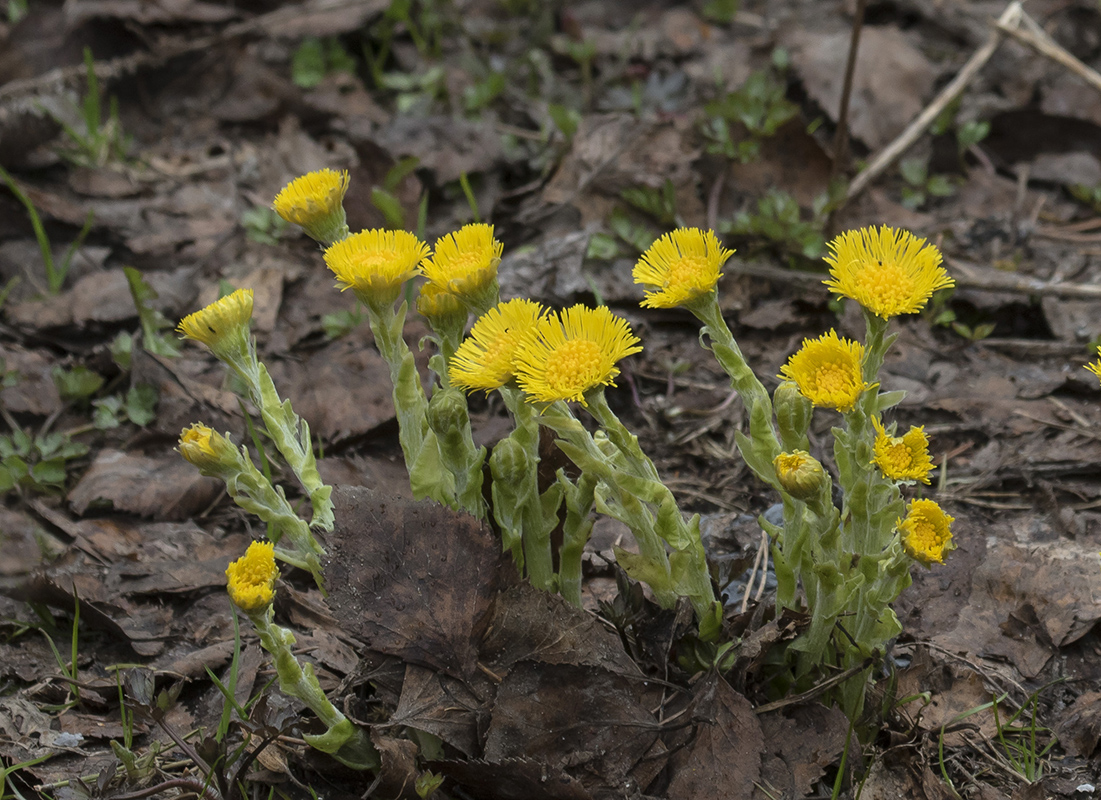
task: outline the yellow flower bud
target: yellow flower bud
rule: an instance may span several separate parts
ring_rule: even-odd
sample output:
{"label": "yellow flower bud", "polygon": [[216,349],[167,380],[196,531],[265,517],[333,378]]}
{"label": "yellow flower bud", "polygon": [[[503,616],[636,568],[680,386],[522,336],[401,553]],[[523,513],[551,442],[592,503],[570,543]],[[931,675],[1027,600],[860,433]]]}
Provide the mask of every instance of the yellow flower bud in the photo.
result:
{"label": "yellow flower bud", "polygon": [[810,424],[813,412],[813,403],[803,395],[795,381],[785,380],[776,389],[773,396],[773,404],[779,429],[785,440],[805,437]]}
{"label": "yellow flower bud", "polygon": [[906,519],[898,519],[897,526],[902,534],[902,545],[908,555],[927,567],[934,563],[943,564],[945,555],[955,548],[950,526],[954,519],[943,511],[936,502],[926,499],[916,499],[911,502]]}
{"label": "yellow flower bud", "polygon": [[180,454],[189,462],[203,471],[213,471],[223,465],[227,454],[226,447],[233,451],[233,446],[210,428],[200,423],[196,423],[181,432],[178,447]]}
{"label": "yellow flower bud", "polygon": [[329,169],[322,169],[296,178],[277,194],[273,202],[273,209],[286,221],[301,226],[311,238],[324,244],[329,244],[347,235],[346,218],[342,203],[348,187],[349,177],[347,170],[339,172]]}
{"label": "yellow flower bud", "polygon": [[822,464],[804,451],[797,450],[787,453],[782,453],[775,458],[774,463],[778,480],[783,490],[796,499],[804,501],[812,499],[818,495],[826,484],[827,476]]}
{"label": "yellow flower bud", "polygon": [[229,352],[248,348],[249,324],[253,309],[253,291],[249,289],[238,289],[232,293],[189,315],[180,322],[177,331],[186,338],[202,342],[221,358]]}

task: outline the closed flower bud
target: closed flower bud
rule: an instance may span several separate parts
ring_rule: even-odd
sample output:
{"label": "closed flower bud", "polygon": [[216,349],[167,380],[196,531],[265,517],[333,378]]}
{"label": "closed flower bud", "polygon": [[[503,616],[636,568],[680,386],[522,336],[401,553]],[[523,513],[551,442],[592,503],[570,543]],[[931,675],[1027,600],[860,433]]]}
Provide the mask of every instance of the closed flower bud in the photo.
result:
{"label": "closed flower bud", "polygon": [[236,449],[221,435],[204,425],[197,423],[181,432],[178,447],[180,454],[189,462],[205,473],[215,472],[233,461]]}
{"label": "closed flower bud", "polygon": [[442,438],[453,432],[463,431],[469,423],[469,414],[465,398],[462,393],[455,389],[443,389],[437,391],[430,400],[428,408],[428,424],[435,433]]}
{"label": "closed flower bud", "polygon": [[814,404],[804,396],[795,381],[784,381],[775,390],[773,400],[776,417],[780,432],[785,441],[797,440],[805,437],[811,421]]}
{"label": "closed flower bud", "polygon": [[529,474],[533,466],[528,455],[523,446],[511,438],[504,438],[493,449],[490,459],[490,467],[494,482],[499,486],[505,486],[518,487]]}
{"label": "closed flower bud", "polygon": [[821,463],[803,451],[796,450],[788,453],[781,453],[774,461],[778,481],[785,492],[798,500],[807,501],[817,496],[826,484],[828,477]]}

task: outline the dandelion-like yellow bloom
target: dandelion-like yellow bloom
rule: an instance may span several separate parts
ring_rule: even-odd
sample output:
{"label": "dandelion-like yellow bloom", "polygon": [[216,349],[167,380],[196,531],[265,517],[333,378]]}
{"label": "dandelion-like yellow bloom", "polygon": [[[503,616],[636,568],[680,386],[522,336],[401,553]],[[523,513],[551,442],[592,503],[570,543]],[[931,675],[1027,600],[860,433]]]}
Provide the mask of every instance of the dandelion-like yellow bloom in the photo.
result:
{"label": "dandelion-like yellow bloom", "polygon": [[878,418],[873,417],[873,424],[877,433],[873,448],[873,463],[879,467],[885,476],[893,480],[914,480],[929,484],[930,480],[929,474],[934,467],[928,449],[928,439],[922,427],[911,427],[909,431],[901,437],[889,436]]}
{"label": "dandelion-like yellow bloom", "polygon": [[324,253],[324,261],[338,279],[337,286],[343,290],[351,288],[366,304],[380,307],[393,303],[400,294],[402,285],[419,273],[419,265],[428,253],[428,247],[410,232],[373,229],[357,232],[330,246]]}
{"label": "dandelion-like yellow bloom", "polygon": [[626,320],[616,316],[606,307],[591,309],[580,304],[558,313],[546,316],[539,320],[532,334],[522,339],[515,357],[517,379],[524,392],[535,402],[576,401],[586,404],[584,392],[599,386],[613,385],[620,371],[616,365],[619,360],[642,350],[640,340],[633,335]]}
{"label": "dandelion-like yellow bloom", "polygon": [[274,543],[253,541],[249,546],[244,556],[228,565],[226,571],[228,592],[233,603],[247,613],[254,613],[263,609],[272,603],[275,591],[274,584],[279,575],[274,558]]}
{"label": "dandelion-like yellow bloom", "polygon": [[460,230],[444,236],[437,240],[432,256],[424,262],[422,269],[428,280],[440,288],[458,296],[469,298],[473,302],[487,302],[487,293],[496,295],[497,270],[503,250],[503,244],[495,239],[493,225],[474,223],[463,226]]}
{"label": "dandelion-like yellow bloom", "polygon": [[277,194],[273,202],[273,209],[285,220],[303,227],[311,237],[318,241],[327,243],[340,238],[339,234],[346,232],[346,219],[342,203],[348,187],[349,177],[347,170],[339,172],[329,169],[321,169],[296,178]]}
{"label": "dandelion-like yellow bloom", "polygon": [[[1093,373],[1101,380],[1101,358],[1099,358],[1098,362],[1084,365],[1085,369]],[[1101,357],[1101,345],[1097,349],[1098,356]]]}
{"label": "dandelion-like yellow bloom", "polygon": [[212,429],[200,423],[196,423],[182,431],[179,440],[179,452],[189,462],[197,466],[207,463],[212,459],[218,459],[218,454],[212,443],[212,439],[215,435]]}
{"label": "dandelion-like yellow bloom", "polygon": [[781,369],[781,376],[796,383],[801,393],[816,406],[831,408],[844,412],[851,410],[863,391],[869,388],[862,376],[861,362],[864,354],[864,347],[856,341],[839,338],[835,331],[831,331],[817,339],[805,339],[799,351],[792,355]]}
{"label": "dandelion-like yellow bloom", "polygon": [[431,320],[443,320],[461,317],[465,321],[468,314],[467,309],[456,295],[441,288],[435,284],[428,282],[421,286],[416,303],[417,310],[423,316]]}
{"label": "dandelion-like yellow bloom", "polygon": [[527,299],[514,299],[497,305],[476,321],[469,335],[457,349],[451,361],[449,376],[452,385],[468,392],[483,390],[487,393],[506,384],[515,376],[515,358],[520,342],[534,331],[545,310],[541,304]]}
{"label": "dandelion-like yellow bloom", "polygon": [[774,465],[779,483],[787,493],[799,500],[808,500],[816,496],[824,485],[826,474],[823,465],[804,451],[795,450],[790,452],[783,452],[774,459]]}
{"label": "dandelion-like yellow bloom", "polygon": [[713,291],[721,275],[721,267],[734,251],[723,248],[713,231],[703,231],[697,228],[679,228],[659,238],[640,258],[633,270],[634,282],[651,288],[641,303],[643,307],[668,308],[684,305]]}
{"label": "dandelion-like yellow bloom", "polygon": [[954,519],[943,511],[936,502],[926,499],[916,499],[910,502],[907,518],[898,520],[897,526],[902,533],[902,544],[907,554],[927,567],[934,563],[943,564],[945,555],[955,548],[950,526]]}
{"label": "dandelion-like yellow bloom", "polygon": [[827,245],[833,252],[824,258],[831,266],[831,278],[823,282],[836,294],[851,298],[873,313],[885,319],[901,314],[915,313],[921,310],[935,291],[953,286],[955,282],[941,266],[942,256],[936,247],[906,231],[883,226],[877,230],[872,227],[844,232]]}
{"label": "dandelion-like yellow bloom", "polygon": [[238,289],[232,293],[187,316],[179,323],[177,331],[185,337],[201,342],[216,352],[223,347],[232,344],[240,344],[243,340],[247,347],[248,326],[253,310],[253,291],[249,289]]}

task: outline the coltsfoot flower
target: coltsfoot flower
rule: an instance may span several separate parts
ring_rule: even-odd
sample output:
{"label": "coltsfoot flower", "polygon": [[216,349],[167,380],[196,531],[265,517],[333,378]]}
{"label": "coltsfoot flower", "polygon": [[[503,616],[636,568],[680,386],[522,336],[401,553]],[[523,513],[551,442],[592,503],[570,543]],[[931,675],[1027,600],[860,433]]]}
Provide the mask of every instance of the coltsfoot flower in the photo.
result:
{"label": "coltsfoot flower", "polygon": [[179,323],[177,331],[185,337],[206,344],[217,356],[229,349],[238,349],[243,344],[246,349],[248,345],[249,323],[252,315],[254,298],[252,289],[238,289],[232,293],[187,316]]}
{"label": "coltsfoot flower", "polygon": [[878,466],[885,476],[893,480],[905,480],[920,481],[926,484],[930,483],[929,475],[933,467],[928,448],[928,440],[923,427],[911,427],[909,431],[901,437],[889,436],[878,418],[872,417],[876,435],[873,447],[873,463]]}
{"label": "coltsfoot flower", "polygon": [[310,237],[322,243],[329,244],[347,234],[346,219],[343,207],[343,200],[348,187],[349,177],[347,170],[338,172],[328,168],[308,173],[293,180],[275,196],[272,207],[284,220],[302,227]]}
{"label": "coltsfoot flower", "polygon": [[497,305],[479,318],[475,323],[469,335],[458,348],[452,359],[448,374],[452,385],[468,392],[484,390],[487,394],[512,380],[515,374],[515,359],[520,342],[534,330],[546,311],[541,304],[527,299],[514,299]]}
{"label": "coltsfoot flower", "polygon": [[1093,373],[1101,380],[1101,347],[1097,347],[1097,353],[1099,357],[1098,362],[1084,365],[1085,369]]}
{"label": "coltsfoot flower", "polygon": [[921,310],[935,291],[953,286],[955,282],[941,266],[942,256],[936,247],[906,231],[883,226],[877,230],[872,227],[843,232],[828,244],[832,253],[824,258],[831,266],[831,278],[823,282],[836,294],[853,299],[869,311],[885,319],[901,314],[915,313]]}
{"label": "coltsfoot flower", "polygon": [[351,288],[364,303],[374,308],[382,308],[393,304],[400,294],[403,284],[421,272],[419,266],[428,253],[428,247],[410,232],[372,229],[353,234],[330,246],[324,253],[324,261],[338,279],[337,285],[342,291]]}
{"label": "coltsfoot flower", "polygon": [[843,412],[850,411],[861,395],[870,386],[863,380],[861,364],[865,350],[859,342],[839,338],[836,331],[832,330],[817,339],[805,339],[802,346],[781,369],[781,377],[795,382],[802,394],[816,406],[830,408]]}
{"label": "coltsfoot flower", "polygon": [[633,335],[627,322],[603,306],[592,309],[580,304],[540,319],[533,332],[520,343],[515,358],[517,379],[524,392],[535,402],[579,401],[586,406],[584,393],[599,386],[613,385],[620,371],[616,365],[619,360],[642,350],[640,340]]}
{"label": "coltsfoot flower", "polygon": [[428,281],[421,286],[416,303],[417,310],[423,316],[433,322],[462,321],[464,328],[468,312],[458,296]]}
{"label": "coltsfoot flower", "polygon": [[679,228],[659,238],[640,258],[633,270],[634,282],[650,288],[640,305],[655,308],[670,308],[684,305],[715,290],[718,281],[722,274],[721,267],[734,251],[725,249],[711,230],[706,231],[696,228]]}
{"label": "coltsfoot flower", "polygon": [[181,432],[178,445],[179,452],[190,463],[200,468],[216,466],[221,462],[221,448],[220,437],[212,429],[199,423],[195,423]]}
{"label": "coltsfoot flower", "polygon": [[774,465],[779,483],[788,494],[799,500],[808,500],[816,497],[825,485],[826,473],[820,462],[804,451],[797,450],[783,453],[774,459]]}
{"label": "coltsfoot flower", "polygon": [[227,582],[227,589],[231,599],[241,610],[251,614],[264,609],[272,603],[274,596],[274,584],[279,575],[274,558],[274,544],[267,542],[251,542],[244,556],[228,565],[226,570]]}
{"label": "coltsfoot flower", "polygon": [[495,302],[497,291],[497,271],[503,250],[503,244],[495,239],[493,226],[482,223],[472,223],[437,240],[432,256],[424,262],[422,269],[429,281],[441,289],[468,300],[476,307],[487,306]]}
{"label": "coltsfoot flower", "polygon": [[914,499],[910,504],[908,513],[905,519],[898,519],[897,526],[902,534],[902,545],[907,554],[928,568],[933,563],[943,564],[945,555],[955,548],[950,526],[954,519],[943,511],[936,502],[926,499]]}

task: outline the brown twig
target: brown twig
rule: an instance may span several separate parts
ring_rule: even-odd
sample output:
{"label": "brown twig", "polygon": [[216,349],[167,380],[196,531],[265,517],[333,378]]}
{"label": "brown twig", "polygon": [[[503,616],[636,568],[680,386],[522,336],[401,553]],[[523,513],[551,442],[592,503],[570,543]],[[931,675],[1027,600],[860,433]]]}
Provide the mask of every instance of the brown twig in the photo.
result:
{"label": "brown twig", "polygon": [[909,149],[949,104],[959,96],[979,71],[993,55],[1009,29],[1018,25],[1023,14],[1019,0],[1014,0],[1006,8],[991,31],[986,42],[972,56],[956,76],[900,135],[871,160],[868,166],[854,178],[846,193],[845,202],[849,202],[863,192],[865,188]]}
{"label": "brown twig", "polygon": [[865,15],[867,0],[857,0],[850,40],[849,49],[843,83],[834,142],[833,163],[831,169],[831,181],[837,178],[842,171],[847,157],[848,145],[848,122],[852,88],[861,32]]}

